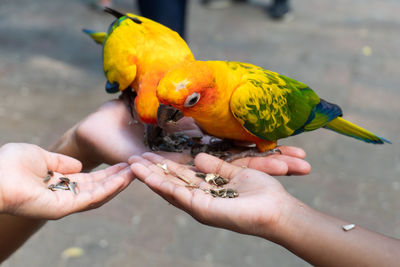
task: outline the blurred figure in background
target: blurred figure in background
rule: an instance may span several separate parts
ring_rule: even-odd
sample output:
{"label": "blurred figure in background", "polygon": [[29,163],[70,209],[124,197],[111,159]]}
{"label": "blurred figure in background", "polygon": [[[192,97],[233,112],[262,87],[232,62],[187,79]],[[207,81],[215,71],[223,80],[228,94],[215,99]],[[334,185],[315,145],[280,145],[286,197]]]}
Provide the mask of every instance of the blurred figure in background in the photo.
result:
{"label": "blurred figure in background", "polygon": [[[289,0],[273,0],[271,5],[267,7],[266,6],[266,11],[269,17],[276,20],[283,19],[290,11],[290,9]],[[208,8],[213,9],[227,8],[228,7],[236,3],[247,3],[252,1],[246,0],[201,0],[202,4]]]}
{"label": "blurred figure in background", "polygon": [[138,5],[141,15],[148,18],[158,22],[166,26],[179,33],[182,38],[185,39],[185,24],[186,12],[187,0],[138,0]]}
{"label": "blurred figure in background", "polygon": [[289,0],[274,0],[272,4],[267,9],[267,14],[273,19],[280,19],[284,18],[284,16],[290,12]]}
{"label": "blurred figure in background", "polygon": [[[139,10],[142,16],[151,19],[160,23],[168,27],[177,32],[185,40],[185,22],[186,12],[187,0],[137,0]],[[89,0],[89,5],[94,9],[98,10],[102,10],[106,7],[112,7],[113,5],[112,0]]]}

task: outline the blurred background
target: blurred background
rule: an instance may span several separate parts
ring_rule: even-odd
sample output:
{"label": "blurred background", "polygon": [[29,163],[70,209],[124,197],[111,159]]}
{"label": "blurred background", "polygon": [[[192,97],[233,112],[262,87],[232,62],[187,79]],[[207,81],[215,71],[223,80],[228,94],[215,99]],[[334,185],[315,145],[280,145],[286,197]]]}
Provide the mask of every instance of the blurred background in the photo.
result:
{"label": "blurred background", "polygon": [[[223,9],[211,9],[198,0],[188,1],[186,38],[196,58],[244,61],[259,65],[306,83],[318,93],[320,97],[340,105],[346,118],[392,141],[392,145],[374,146],[322,129],[285,140],[280,143],[303,147],[313,168],[311,175],[300,177],[277,177],[290,193],[316,209],[390,236],[400,238],[400,152],[397,138],[400,127],[400,2],[396,0],[344,0],[330,1],[306,0],[290,2],[291,12],[279,21],[271,19],[266,8],[271,2],[261,0],[236,3]],[[105,31],[113,20],[111,16],[89,7],[90,2],[82,0],[0,0],[0,144],[13,141],[34,143],[46,148],[57,140],[61,134],[113,96],[104,92],[105,78],[102,71],[101,48],[81,32],[82,28]],[[130,187],[109,203],[99,209],[48,223],[6,262],[2,266],[239,266],[308,266],[308,264],[278,245],[261,239],[203,226],[153,193],[138,181],[134,181]],[[113,0],[113,8],[122,11],[139,12],[134,0]],[[62,256],[64,251],[72,247],[79,248],[80,254],[76,257]]]}

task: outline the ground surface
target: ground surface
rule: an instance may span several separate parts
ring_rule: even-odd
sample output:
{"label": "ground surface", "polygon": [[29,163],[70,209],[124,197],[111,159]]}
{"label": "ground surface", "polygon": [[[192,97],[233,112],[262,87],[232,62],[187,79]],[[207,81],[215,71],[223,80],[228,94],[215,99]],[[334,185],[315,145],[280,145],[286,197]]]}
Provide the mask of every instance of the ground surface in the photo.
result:
{"label": "ground surface", "polygon": [[[263,66],[307,83],[323,98],[340,105],[345,113],[345,117],[393,141],[393,145],[373,146],[324,130],[320,130],[282,141],[305,148],[313,170],[309,176],[279,178],[290,193],[315,208],[385,234],[400,238],[400,154],[398,134],[400,130],[400,28],[400,2],[396,0],[332,1],[304,0],[293,2],[294,21],[277,23],[270,21],[259,4],[239,5],[223,10],[206,10],[196,1],[190,1],[188,20],[188,39],[197,59],[225,59],[249,62]],[[109,16],[88,9],[84,0],[63,1],[59,0],[1,0],[0,8],[0,144],[12,141],[30,142],[46,147],[53,143],[64,131],[112,96],[105,94],[99,47],[80,32],[83,27],[104,31],[112,20]],[[128,189],[102,208],[46,224],[29,242],[6,262],[4,266],[242,266],[303,266],[307,264],[283,248],[260,239],[202,226],[184,213],[169,205],[136,180]],[[67,248],[76,246],[84,249],[82,257],[64,260],[60,254]],[[131,0],[115,0],[115,8],[136,11]]]}

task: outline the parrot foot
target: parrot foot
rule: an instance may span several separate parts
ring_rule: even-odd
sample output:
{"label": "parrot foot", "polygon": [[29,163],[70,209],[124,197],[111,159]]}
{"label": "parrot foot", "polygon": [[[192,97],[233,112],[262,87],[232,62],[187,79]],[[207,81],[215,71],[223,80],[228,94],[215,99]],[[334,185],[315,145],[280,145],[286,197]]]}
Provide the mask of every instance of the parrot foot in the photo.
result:
{"label": "parrot foot", "polygon": [[145,137],[146,143],[150,148],[151,150],[156,151],[178,152],[182,152],[183,150],[187,149],[192,146],[193,142],[192,138],[182,133],[178,132],[171,134],[165,134],[161,128],[157,126],[152,125],[148,125],[146,129]]}
{"label": "parrot foot", "polygon": [[207,153],[220,158],[226,157],[230,155],[229,151],[227,150],[231,149],[234,145],[233,141],[225,139],[221,140],[215,138],[210,140],[209,144],[207,144],[197,143],[195,141],[191,147],[191,154],[194,158],[197,154],[202,153]]}
{"label": "parrot foot", "polygon": [[268,150],[264,152],[260,152],[256,149],[245,150],[245,151],[235,154],[230,154],[229,156],[222,158],[227,162],[231,162],[235,160],[247,157],[263,157],[276,154],[277,153],[282,154],[281,150],[278,148],[273,148],[275,149]]}

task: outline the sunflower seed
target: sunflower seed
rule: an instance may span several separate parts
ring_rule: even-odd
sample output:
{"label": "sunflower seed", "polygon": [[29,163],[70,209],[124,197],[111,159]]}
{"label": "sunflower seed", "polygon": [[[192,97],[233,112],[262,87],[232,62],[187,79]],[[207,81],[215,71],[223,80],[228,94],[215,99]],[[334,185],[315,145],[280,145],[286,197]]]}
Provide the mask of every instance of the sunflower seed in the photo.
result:
{"label": "sunflower seed", "polygon": [[61,177],[59,178],[62,182],[69,183],[70,181],[70,179],[66,177]]}
{"label": "sunflower seed", "polygon": [[46,183],[52,178],[50,177],[52,176],[48,175],[47,176],[43,178],[43,182]]}
{"label": "sunflower seed", "polygon": [[166,163],[162,164],[158,163],[156,165],[162,169],[163,169],[163,170],[165,174],[169,174],[169,169],[168,171],[167,164]]}
{"label": "sunflower seed", "polygon": [[76,192],[77,183],[75,182],[70,182],[72,183],[68,183],[68,187],[73,193],[74,195],[78,194]]}

